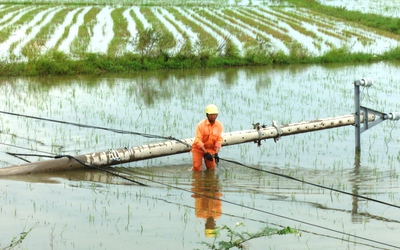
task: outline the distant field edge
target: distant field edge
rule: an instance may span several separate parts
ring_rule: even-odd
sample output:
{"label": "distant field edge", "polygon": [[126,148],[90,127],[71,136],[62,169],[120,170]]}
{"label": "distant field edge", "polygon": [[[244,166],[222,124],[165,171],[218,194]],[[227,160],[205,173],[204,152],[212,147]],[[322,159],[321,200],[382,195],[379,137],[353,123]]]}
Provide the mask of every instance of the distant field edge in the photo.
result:
{"label": "distant field edge", "polygon": [[85,54],[82,59],[76,60],[72,59],[66,54],[62,52],[53,52],[25,62],[11,62],[13,63],[0,62],[0,77],[21,76],[40,76],[63,75],[78,75],[114,73],[124,73],[128,74],[140,71],[149,71],[173,69],[191,69],[214,68],[230,68],[248,66],[267,66],[299,64],[320,64],[345,63],[369,63],[381,61],[396,61],[400,60],[400,46],[380,55],[362,53],[351,53],[345,48],[334,49],[321,56],[313,57],[307,55],[300,52],[292,51],[288,56],[280,51],[274,54],[265,55],[263,54],[248,54],[244,56],[230,55],[221,56],[207,55],[189,56],[179,55],[171,57],[167,55],[160,55],[156,57],[143,57],[133,54],[127,54],[117,57],[112,57],[107,55],[91,53]]}

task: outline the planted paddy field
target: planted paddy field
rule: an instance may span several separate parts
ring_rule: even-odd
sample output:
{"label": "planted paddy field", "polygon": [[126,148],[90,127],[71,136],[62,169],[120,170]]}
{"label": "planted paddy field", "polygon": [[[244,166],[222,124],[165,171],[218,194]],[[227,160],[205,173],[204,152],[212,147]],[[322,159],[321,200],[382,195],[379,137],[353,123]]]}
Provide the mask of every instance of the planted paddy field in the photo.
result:
{"label": "planted paddy field", "polygon": [[[214,174],[204,171],[197,174],[191,171],[191,153],[186,153],[115,165],[110,170],[134,181],[130,181],[93,169],[0,177],[0,217],[3,227],[0,227],[0,248],[6,248],[14,239],[25,238],[14,243],[22,249],[128,249],[134,246],[139,249],[209,249],[225,242],[232,244],[237,240],[248,249],[399,249],[399,170],[400,152],[399,121],[385,121],[361,134],[361,155],[354,153],[354,125],[283,137],[278,140],[262,140],[260,146],[253,142],[223,147],[219,154],[222,159]],[[97,152],[115,152],[113,149],[164,142],[159,136],[182,139],[194,136],[196,123],[205,118],[204,109],[208,103],[216,103],[220,111],[218,118],[223,124],[226,132],[252,129],[254,122],[270,126],[273,120],[280,125],[354,113],[353,82],[358,75],[375,79],[373,87],[362,89],[361,98],[363,106],[387,113],[400,110],[399,64],[382,62],[372,64],[342,65],[298,65],[294,66],[162,71],[146,71],[128,75],[33,77],[9,77],[0,79],[0,103],[4,110],[14,115],[1,113],[0,162],[1,167],[53,159],[57,154],[73,156]],[[107,130],[76,126],[71,123],[101,126]],[[114,129],[135,132],[139,134],[117,133]],[[239,237],[256,237],[245,242],[240,242]],[[50,118],[61,122],[50,122],[40,118]],[[231,239],[228,228],[237,234]],[[221,234],[214,235],[209,231],[216,230]],[[268,237],[263,232],[272,233]]]}
{"label": "planted paddy field", "polygon": [[319,0],[319,2],[325,5],[338,7],[344,10],[348,10],[359,11],[365,13],[371,13],[379,15],[389,16],[399,18],[400,16],[400,2],[397,0],[391,1],[379,0],[375,1],[371,0],[367,1],[357,1],[335,0]]}
{"label": "planted paddy field", "polygon": [[234,56],[241,57],[259,55],[273,57],[296,55],[296,58],[318,57],[340,49],[350,53],[364,53],[377,56],[397,48],[400,38],[398,34],[372,28],[356,22],[350,22],[322,12],[281,1],[250,1],[246,2],[234,1],[229,2],[217,1],[212,3],[196,2],[187,2],[179,4],[152,1],[152,3],[142,2],[137,4],[119,3],[73,4],[64,1],[59,4],[30,4],[4,3],[0,5],[0,62],[24,62],[34,60],[42,56],[61,52],[77,61],[92,53],[114,57],[130,54],[146,57],[162,56],[166,57],[211,56]]}
{"label": "planted paddy field", "polygon": [[400,249],[399,231],[400,185],[399,178],[400,156],[399,120],[385,120],[361,133],[361,150],[355,150],[355,126],[349,125],[240,144],[223,146],[219,154],[221,160],[215,171],[192,172],[192,154],[188,152],[130,162],[121,162],[117,149],[130,150],[134,146],[159,145],[173,137],[178,140],[194,136],[196,123],[205,118],[205,106],[212,102],[219,107],[218,120],[224,124],[224,132],[254,130],[254,123],[269,127],[311,121],[325,127],[324,118],[355,114],[355,80],[373,79],[373,85],[360,88],[361,106],[386,114],[400,114],[400,67],[397,56],[399,36],[395,1],[317,1],[183,1],[175,0],[129,1],[83,0],[78,2],[62,1],[0,2],[0,136],[0,173],[8,167],[30,166],[48,161],[73,161],[75,156],[102,152],[116,163],[105,170],[82,164],[81,170],[55,172],[53,168],[45,173],[0,176],[0,249],[79,249],[183,249],[324,249],[385,250]]}

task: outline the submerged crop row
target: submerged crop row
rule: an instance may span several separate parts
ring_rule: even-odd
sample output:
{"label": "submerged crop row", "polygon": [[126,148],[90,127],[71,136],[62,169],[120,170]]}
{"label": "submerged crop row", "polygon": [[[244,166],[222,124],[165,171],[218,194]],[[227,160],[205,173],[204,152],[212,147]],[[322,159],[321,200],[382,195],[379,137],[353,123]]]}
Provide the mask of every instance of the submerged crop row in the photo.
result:
{"label": "submerged crop row", "polygon": [[372,54],[381,54],[398,46],[400,37],[391,33],[387,33],[336,19],[326,15],[305,9],[285,6],[215,6],[211,7],[193,6],[135,6],[117,7],[109,5],[105,6],[63,5],[33,5],[2,4],[0,8],[0,62],[21,62],[33,59],[48,52],[60,51],[80,60],[86,53],[97,53],[115,57],[128,53],[144,56],[149,56],[162,54],[172,56],[181,55],[218,54],[235,53],[241,56],[254,52],[268,54],[282,52],[288,55],[294,50],[308,56],[319,56],[335,49],[345,48],[350,52],[362,52]]}

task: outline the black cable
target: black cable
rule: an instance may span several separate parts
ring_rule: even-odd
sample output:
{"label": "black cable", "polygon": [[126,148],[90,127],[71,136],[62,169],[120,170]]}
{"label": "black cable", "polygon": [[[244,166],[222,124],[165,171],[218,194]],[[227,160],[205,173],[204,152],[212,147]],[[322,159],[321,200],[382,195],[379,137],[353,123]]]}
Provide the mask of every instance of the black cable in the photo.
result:
{"label": "black cable", "polygon": [[57,155],[53,158],[57,159],[65,157],[76,160],[76,161],[84,166],[91,168],[97,169],[110,174],[118,177],[123,179],[137,184],[141,186],[145,186],[147,187],[149,186],[145,184],[131,179],[114,172],[109,170],[102,167],[97,166],[89,164],[86,163],[80,160],[75,157],[68,155]]}
{"label": "black cable", "polygon": [[[392,245],[357,236],[314,224],[280,215],[267,212],[262,210],[239,204],[222,199],[198,193],[174,186],[145,178],[136,176],[136,178],[139,178],[172,188],[198,195],[201,195],[207,198],[218,200],[229,204],[236,205],[256,211],[301,223],[345,235],[368,241],[375,243],[397,248],[400,248]],[[174,140],[183,144],[190,148],[192,146],[172,136],[166,137],[157,135],[135,132],[116,129],[76,123],[62,121],[51,119],[32,116],[2,111],[0,113],[34,119],[70,125],[87,128],[91,128],[104,130],[122,134],[132,134],[150,138],[154,138]],[[353,196],[375,202],[398,208],[400,207],[395,205],[370,198],[331,188],[301,180],[290,176],[248,166],[238,162],[220,158],[222,160],[239,165],[258,171],[260,171],[297,181],[302,183],[337,192]],[[84,166],[100,170],[123,179],[137,184],[143,186],[148,186],[148,185],[133,180],[111,171],[98,166],[90,165],[70,155],[62,155],[50,156],[27,154],[19,154],[7,153],[16,157],[18,155],[33,156],[57,158],[61,158],[65,157],[76,160],[76,161]]]}
{"label": "black cable", "polygon": [[[283,228],[285,228],[288,226],[285,226],[270,222],[266,222],[259,219],[255,219],[243,216],[236,215],[228,213],[222,212],[219,214],[226,216],[245,220],[250,221],[267,224]],[[329,238],[337,240],[349,242],[354,242],[349,239],[343,239],[345,238],[330,235],[326,235],[321,233],[312,232],[308,230],[300,229],[302,230],[299,230],[300,237],[302,232]],[[197,209],[194,207],[189,205],[177,203],[178,202],[172,202],[166,199],[154,197],[148,197],[144,195],[143,196],[143,197],[148,198],[160,200],[166,203],[177,205],[192,209]],[[374,248],[375,249],[387,249],[380,247],[371,245],[366,243],[358,242],[357,243],[357,244],[365,246]]]}
{"label": "black cable", "polygon": [[17,158],[28,163],[31,163],[31,161],[25,159],[16,154],[8,152],[5,153],[8,154]]}
{"label": "black cable", "polygon": [[220,157],[220,160],[224,160],[224,161],[236,164],[254,170],[259,171],[278,176],[289,179],[306,184],[324,189],[325,189],[348,195],[367,200],[375,202],[389,206],[397,208],[400,208],[400,206],[399,206],[382,201],[367,197],[366,196],[356,195],[355,194],[340,190],[309,182],[305,181],[286,175],[277,173],[270,171],[257,168],[248,166],[239,162],[226,159]]}
{"label": "black cable", "polygon": [[[234,202],[204,194],[202,193],[196,192],[175,186],[139,176],[135,176],[136,178],[148,181],[174,189],[180,190],[186,192],[193,194],[202,196],[206,198],[217,200],[236,206],[239,206],[244,208],[274,216],[303,224],[325,230],[337,233],[343,235],[367,241],[372,243],[379,244],[395,248],[400,249],[400,247],[395,246],[370,239],[363,237],[343,232],[333,229],[327,227],[321,226],[304,221],[273,213],[252,207],[240,204]],[[128,181],[133,182],[139,185],[144,186],[149,186],[143,183],[138,182],[126,177],[108,170],[101,167],[96,166],[88,164],[70,155],[58,155],[54,156],[44,155],[35,155],[29,154],[31,156],[35,156],[53,158],[57,159],[65,157],[76,160],[76,161],[84,166],[100,170],[121,178]],[[238,162],[228,160],[221,158],[219,159],[244,166],[248,167],[247,166]],[[28,154],[17,154],[20,155],[28,155]],[[284,175],[278,174],[280,176],[285,177]]]}
{"label": "black cable", "polygon": [[394,129],[396,126],[396,125],[395,123],[389,133],[389,138],[388,140],[384,139],[386,146],[386,153],[388,153],[389,147],[389,145],[388,145],[392,138],[392,133]]}
{"label": "black cable", "polygon": [[278,217],[284,219],[296,222],[310,226],[344,235],[348,237],[351,237],[362,240],[377,244],[379,244],[395,248],[400,249],[400,247],[381,242],[367,238],[348,233],[342,232],[338,230],[332,229],[327,227],[321,226],[297,219],[295,219],[285,216],[268,212],[263,210],[248,206],[240,204],[230,201],[224,199],[218,198],[200,193],[189,190],[168,184],[163,183],[158,181],[152,180],[137,176],[134,176],[137,178],[152,182],[158,184],[165,186],[169,188],[180,190],[186,192],[193,194],[202,196],[206,198],[217,200],[236,206],[238,206],[255,211],[266,214]]}
{"label": "black cable", "polygon": [[[1,145],[10,146],[8,147],[13,147],[21,149],[25,149],[26,150],[38,152],[50,154],[48,152],[40,150],[35,150],[30,148],[19,146],[14,145],[5,143],[0,143]],[[8,154],[13,155],[13,153],[5,152]]]}
{"label": "black cable", "polygon": [[26,115],[9,112],[4,111],[0,111],[0,113],[10,115],[40,120],[51,122],[64,124],[76,126],[86,128],[90,128],[104,130],[122,134],[130,134],[142,136],[148,138],[154,138],[161,139],[174,140],[187,146],[187,147],[191,147],[191,145],[181,140],[171,136],[168,136],[168,137],[150,134],[137,132],[128,131],[117,129],[103,127],[90,125],[76,123],[57,120]]}

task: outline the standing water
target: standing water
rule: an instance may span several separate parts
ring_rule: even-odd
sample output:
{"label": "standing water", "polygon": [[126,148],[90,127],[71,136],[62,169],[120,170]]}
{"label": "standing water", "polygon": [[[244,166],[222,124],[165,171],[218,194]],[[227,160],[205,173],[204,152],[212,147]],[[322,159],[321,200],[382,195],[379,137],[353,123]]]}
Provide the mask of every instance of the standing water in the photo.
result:
{"label": "standing water", "polygon": [[[243,244],[250,249],[399,249],[399,182],[397,169],[400,164],[400,142],[398,121],[385,121],[362,133],[360,158],[355,155],[354,126],[349,126],[283,137],[276,143],[272,140],[261,141],[261,146],[251,143],[223,147],[220,152],[221,162],[215,172],[191,173],[191,154],[187,153],[118,165],[113,168],[133,182],[96,170],[85,169],[78,171],[20,176],[2,177],[0,197],[0,250],[27,233],[17,248],[32,249],[209,249],[208,245],[230,240],[223,229],[216,239],[211,230],[226,226],[241,234],[256,234],[267,227],[279,229],[287,227],[298,230],[296,234],[278,235],[253,239]],[[196,124],[205,117],[205,106],[210,103],[216,104],[220,111],[218,118],[224,125],[225,132],[251,129],[256,122],[270,126],[274,120],[281,125],[350,114],[354,112],[354,81],[366,77],[374,79],[373,87],[361,89],[361,105],[386,113],[400,111],[399,64],[378,63],[364,65],[293,66],[280,68],[240,68],[213,70],[147,72],[124,76],[119,75],[36,78],[13,78],[1,79],[0,88],[3,94],[0,98],[1,110],[13,115],[1,113],[0,162],[1,167],[45,160],[57,154],[76,155],[158,142],[163,140],[73,125],[68,122],[183,139],[193,137]],[[51,122],[39,118],[57,120],[63,123]]]}

